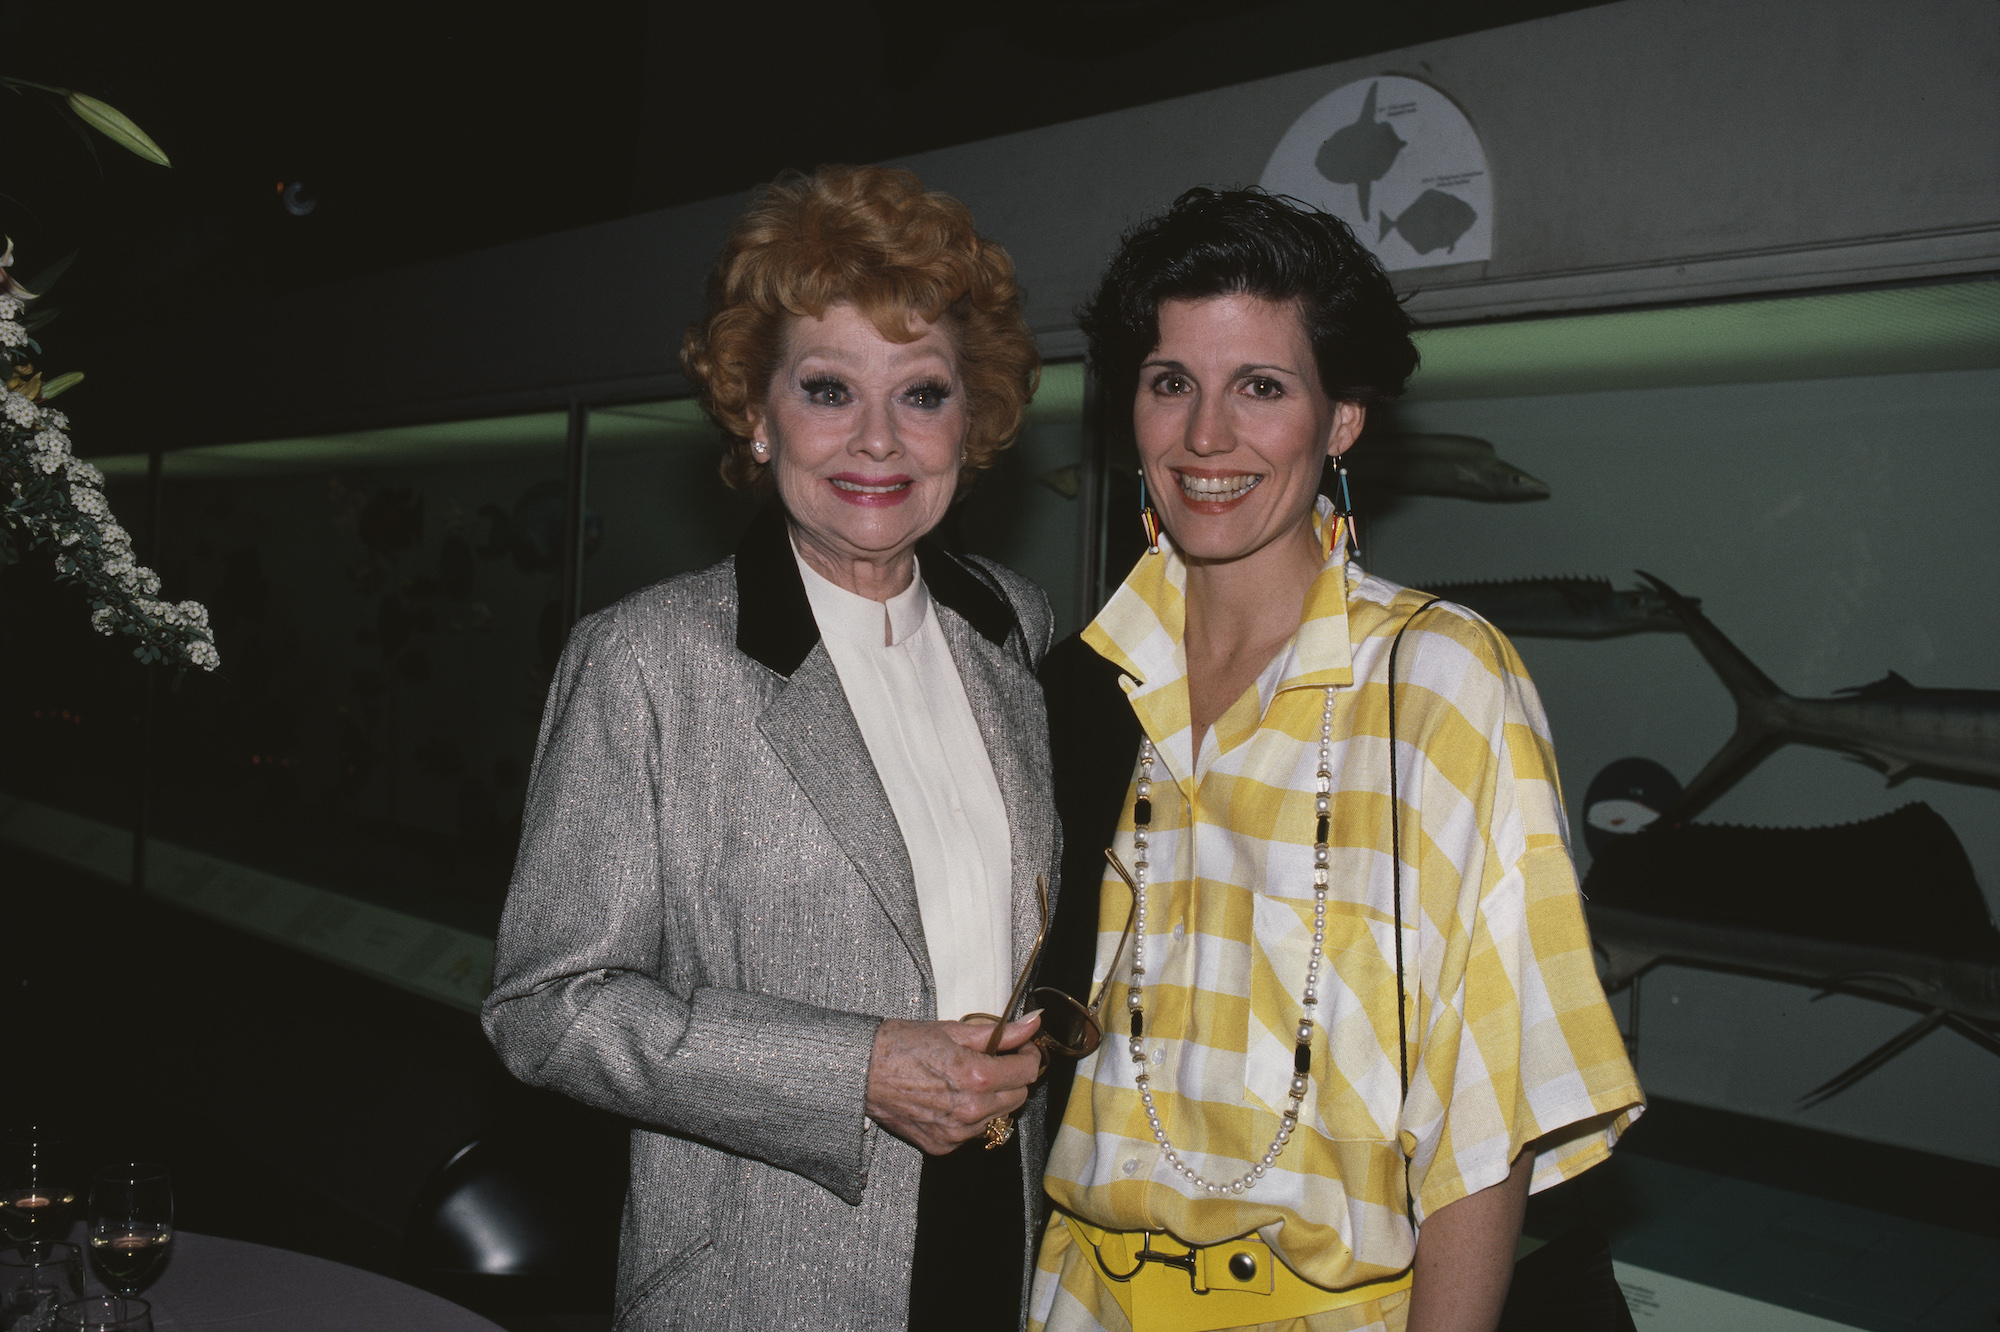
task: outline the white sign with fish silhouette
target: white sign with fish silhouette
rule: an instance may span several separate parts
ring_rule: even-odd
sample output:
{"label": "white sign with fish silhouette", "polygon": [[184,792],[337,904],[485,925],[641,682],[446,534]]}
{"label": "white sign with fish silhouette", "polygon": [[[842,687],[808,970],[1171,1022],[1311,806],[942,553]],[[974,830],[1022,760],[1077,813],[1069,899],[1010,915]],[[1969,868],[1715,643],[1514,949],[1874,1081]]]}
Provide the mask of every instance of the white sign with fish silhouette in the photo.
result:
{"label": "white sign with fish silhouette", "polygon": [[1390,271],[1487,260],[1491,257],[1492,194],[1484,150],[1468,118],[1446,95],[1422,81],[1385,74],[1344,85],[1318,100],[1293,123],[1270,158],[1259,183],[1268,191],[1295,197],[1345,220]]}

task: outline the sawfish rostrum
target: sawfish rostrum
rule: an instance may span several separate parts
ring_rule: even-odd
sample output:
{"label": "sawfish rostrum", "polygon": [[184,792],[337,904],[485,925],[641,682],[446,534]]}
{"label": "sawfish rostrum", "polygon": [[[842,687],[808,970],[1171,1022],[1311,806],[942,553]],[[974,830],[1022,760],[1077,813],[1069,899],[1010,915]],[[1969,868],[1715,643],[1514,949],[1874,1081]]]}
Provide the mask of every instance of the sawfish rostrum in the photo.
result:
{"label": "sawfish rostrum", "polygon": [[1315,160],[1316,169],[1329,181],[1356,186],[1361,219],[1366,221],[1370,218],[1370,194],[1372,183],[1385,177],[1406,144],[1389,123],[1376,120],[1378,84],[1371,84],[1356,121],[1337,131],[1324,142]]}
{"label": "sawfish rostrum", "polygon": [[[2000,1054],[2000,940],[1964,849],[1946,822],[1924,804],[1913,804],[1888,815],[1838,827],[1765,828],[1657,822],[1638,833],[1601,842],[1584,885],[1591,937],[1606,988],[1614,991],[1660,962],[1671,961],[1784,980],[1912,1008],[1922,1014],[1911,1026],[1804,1094],[1802,1104],[1816,1104],[1854,1085],[1944,1025]],[[1894,894],[1893,909],[1885,909],[1885,892]]]}
{"label": "sawfish rostrum", "polygon": [[1737,728],[1730,739],[1689,784],[1667,818],[1683,822],[1708,806],[1771,753],[1786,744],[1800,743],[1844,751],[1886,773],[1892,783],[1915,772],[1975,783],[2000,784],[2000,690],[1918,688],[1893,672],[1883,679],[1832,698],[1797,698],[1782,691],[1687,598],[1656,577],[1639,571],[1681,619],[1691,640],[1731,693],[1737,708]]}

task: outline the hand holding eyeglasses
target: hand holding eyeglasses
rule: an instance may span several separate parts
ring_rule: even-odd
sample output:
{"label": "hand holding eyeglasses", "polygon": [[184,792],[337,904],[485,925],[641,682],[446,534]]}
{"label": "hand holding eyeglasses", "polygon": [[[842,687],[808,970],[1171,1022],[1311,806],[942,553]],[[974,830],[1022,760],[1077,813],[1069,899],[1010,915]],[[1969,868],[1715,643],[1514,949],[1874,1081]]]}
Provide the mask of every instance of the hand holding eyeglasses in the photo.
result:
{"label": "hand holding eyeglasses", "polygon": [[[868,1117],[930,1154],[944,1154],[983,1132],[989,1150],[1005,1145],[1013,1132],[1013,1112],[1025,1103],[1028,1089],[1045,1073],[1051,1054],[1074,1059],[1094,1054],[1103,1037],[1098,1013],[1134,925],[1131,912],[1105,975],[1088,1006],[1054,986],[1028,990],[1050,924],[1047,881],[1037,876],[1040,928],[1005,1010],[1010,1016],[1026,996],[1033,1008],[1027,1017],[1007,1022],[992,1014],[970,1014],[964,1022],[916,1023],[885,1020],[878,1029],[867,1095]],[[1107,848],[1104,855],[1130,889],[1136,909],[1137,883],[1115,853]],[[1026,1062],[1030,1040],[1036,1048],[1032,1069]],[[984,1059],[965,1057],[974,1050]]]}
{"label": "hand holding eyeglasses", "polygon": [[[886,1020],[878,1026],[865,1103],[866,1114],[878,1124],[932,1155],[944,1155],[983,1133],[992,1120],[1020,1108],[1044,1061],[1032,1042],[1040,1023],[1033,1013],[996,1031],[990,1025],[976,1022],[915,1022]],[[998,1053],[987,1054],[987,1047],[998,1035]]]}

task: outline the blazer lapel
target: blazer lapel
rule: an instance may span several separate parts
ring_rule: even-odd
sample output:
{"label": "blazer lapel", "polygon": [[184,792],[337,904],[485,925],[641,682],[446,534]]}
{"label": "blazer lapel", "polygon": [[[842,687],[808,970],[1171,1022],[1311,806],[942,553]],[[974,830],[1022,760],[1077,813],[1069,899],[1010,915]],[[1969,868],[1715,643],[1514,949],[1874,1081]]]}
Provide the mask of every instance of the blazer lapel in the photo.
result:
{"label": "blazer lapel", "polygon": [[[910,863],[899,826],[816,624],[792,553],[783,510],[774,502],[755,518],[735,553],[738,598],[737,647],[790,682],[759,718],[760,728],[867,884],[919,969],[934,1000],[936,987]],[[1042,699],[1033,675],[1006,646],[1018,627],[1009,602],[950,554],[926,541],[917,547],[923,576],[941,612],[939,620],[987,750],[1010,825],[1013,973],[1019,975],[1040,923],[1034,880],[1052,864],[1054,829],[1049,813],[1047,764],[1037,742],[1043,731]]]}
{"label": "blazer lapel", "polygon": [[759,718],[759,727],[829,829],[836,843],[858,870],[919,969],[930,994],[935,996],[935,984],[911,867],[896,819],[828,653],[817,642],[792,675],[789,684]]}
{"label": "blazer lapel", "polygon": [[871,891],[935,996],[935,984],[911,868],[898,824],[832,662],[824,648],[791,547],[784,509],[774,501],[753,518],[736,551],[737,648],[789,682],[758,719],[759,727]]}
{"label": "blazer lapel", "polygon": [[1010,827],[1013,980],[1025,963],[1041,921],[1034,884],[1037,873],[1046,874],[1052,862],[1052,830],[1049,817],[1047,766],[1033,741],[1042,726],[1040,689],[1024,664],[954,614],[940,614],[938,618],[977,724],[1003,800]]}

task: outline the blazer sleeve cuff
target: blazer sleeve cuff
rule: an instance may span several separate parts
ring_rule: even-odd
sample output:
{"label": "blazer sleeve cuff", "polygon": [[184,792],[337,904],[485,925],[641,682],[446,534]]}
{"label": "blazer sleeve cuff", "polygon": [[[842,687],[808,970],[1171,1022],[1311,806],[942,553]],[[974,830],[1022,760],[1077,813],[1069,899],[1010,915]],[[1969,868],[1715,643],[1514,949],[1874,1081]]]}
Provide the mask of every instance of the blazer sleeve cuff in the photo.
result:
{"label": "blazer sleeve cuff", "polygon": [[865,1110],[868,1077],[879,1017],[828,1009],[758,993],[716,988],[695,991],[688,1030],[668,1069],[676,1128],[810,1179],[851,1205],[859,1205],[866,1187],[872,1142]]}

